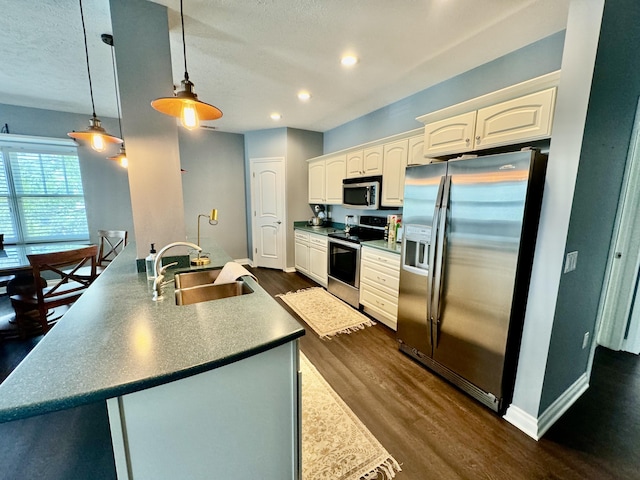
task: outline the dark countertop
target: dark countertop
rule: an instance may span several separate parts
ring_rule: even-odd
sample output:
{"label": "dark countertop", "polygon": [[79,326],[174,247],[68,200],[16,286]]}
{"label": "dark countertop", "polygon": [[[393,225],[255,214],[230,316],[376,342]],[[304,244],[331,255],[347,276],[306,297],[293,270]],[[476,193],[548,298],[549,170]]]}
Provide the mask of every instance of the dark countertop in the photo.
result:
{"label": "dark countertop", "polygon": [[[312,226],[305,222],[302,221],[298,222],[294,222],[294,229],[306,231],[310,233],[327,236],[328,234],[344,230],[344,224],[334,223],[330,223],[324,226]],[[401,243],[390,243],[384,240],[373,240],[371,241],[365,241],[360,244],[364,246],[368,246],[393,253],[400,254],[401,252]]]}
{"label": "dark countertop", "polygon": [[312,226],[307,223],[309,222],[299,221],[294,222],[294,229],[303,230],[312,233],[326,236],[330,233],[344,230],[344,224],[334,223],[330,222],[322,226]]}
{"label": "dark countertop", "polygon": [[401,249],[402,243],[390,243],[385,240],[374,240],[370,241],[362,242],[361,246],[366,246],[393,253],[397,254],[401,254]]}
{"label": "dark countertop", "polygon": [[[136,273],[136,245],[132,242],[102,274],[0,386],[0,423],[99,401],[155,386],[210,370],[276,347],[304,335],[304,328],[250,277],[245,277],[248,285],[255,291],[251,294],[185,306],[175,305],[172,283],[164,287],[164,301],[152,302],[152,282],[147,280],[145,273]],[[220,267],[232,259],[216,245],[203,244],[203,250],[210,253],[212,262],[206,268]]]}

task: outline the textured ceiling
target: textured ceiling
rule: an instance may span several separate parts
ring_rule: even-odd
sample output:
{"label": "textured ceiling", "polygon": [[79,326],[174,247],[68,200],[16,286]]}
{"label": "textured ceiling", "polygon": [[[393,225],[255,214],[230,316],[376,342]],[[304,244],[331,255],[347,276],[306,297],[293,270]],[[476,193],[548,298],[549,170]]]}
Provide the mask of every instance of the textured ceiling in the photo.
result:
{"label": "textured ceiling", "polygon": [[[224,118],[208,124],[222,131],[238,132],[286,126],[323,132],[565,28],[569,0],[184,0],[188,70],[199,98],[222,109]],[[90,114],[91,108],[78,0],[0,0],[0,103]],[[89,53],[97,116],[117,116],[110,47],[101,42],[99,34],[111,32],[108,0],[83,0],[89,43]],[[174,83],[178,84],[184,74],[178,0],[154,0],[168,7]],[[348,51],[360,57],[360,63],[348,70],[341,66],[338,58]],[[295,95],[303,88],[311,92],[311,100],[302,104]],[[275,110],[283,115],[277,124],[268,117]]]}

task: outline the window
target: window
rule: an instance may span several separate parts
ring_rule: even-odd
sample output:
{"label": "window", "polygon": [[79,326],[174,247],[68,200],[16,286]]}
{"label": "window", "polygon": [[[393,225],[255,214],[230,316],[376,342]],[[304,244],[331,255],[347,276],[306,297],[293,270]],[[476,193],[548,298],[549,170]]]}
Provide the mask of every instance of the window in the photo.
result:
{"label": "window", "polygon": [[75,145],[65,140],[15,136],[8,140],[3,134],[0,138],[0,233],[4,233],[5,243],[28,243],[85,240],[89,238],[79,161]]}

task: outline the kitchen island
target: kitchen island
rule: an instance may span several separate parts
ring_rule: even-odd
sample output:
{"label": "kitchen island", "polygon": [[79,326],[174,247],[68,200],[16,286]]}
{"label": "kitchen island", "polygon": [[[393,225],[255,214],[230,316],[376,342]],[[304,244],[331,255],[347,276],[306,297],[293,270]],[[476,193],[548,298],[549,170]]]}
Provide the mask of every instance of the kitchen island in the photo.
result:
{"label": "kitchen island", "polygon": [[[300,467],[300,388],[297,339],[304,334],[304,329],[250,277],[243,277],[253,293],[240,296],[183,306],[176,306],[171,285],[165,287],[164,301],[152,302],[152,282],[136,269],[136,246],[131,243],[0,386],[0,421],[4,422],[97,402],[107,402],[118,478],[273,478],[298,478]],[[222,267],[231,258],[217,246],[204,244],[203,249],[211,254],[210,268]]]}

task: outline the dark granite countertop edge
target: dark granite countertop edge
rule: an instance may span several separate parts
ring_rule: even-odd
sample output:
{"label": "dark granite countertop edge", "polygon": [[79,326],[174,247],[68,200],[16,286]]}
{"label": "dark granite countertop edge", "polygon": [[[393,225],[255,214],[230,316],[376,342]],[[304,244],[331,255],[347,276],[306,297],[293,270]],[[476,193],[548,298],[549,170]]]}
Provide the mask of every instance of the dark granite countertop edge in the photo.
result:
{"label": "dark granite countertop edge", "polygon": [[158,386],[193,376],[222,367],[223,367],[280,346],[304,336],[307,331],[301,326],[298,330],[263,344],[226,357],[169,373],[158,375],[141,380],[114,386],[107,386],[101,389],[88,392],[81,397],[74,395],[66,397],[60,397],[55,400],[24,405],[17,409],[0,411],[0,423],[2,423],[54,412],[98,402]]}
{"label": "dark granite countertop edge", "polygon": [[[104,312],[113,310],[108,302],[94,308],[95,298],[105,298],[105,292],[111,292],[125,284],[129,299],[118,304],[116,314],[109,319],[107,328],[115,332],[124,327],[129,328],[137,322],[147,321],[151,316],[164,315],[172,309],[171,304],[156,304],[150,309],[144,307],[140,310],[140,301],[151,304],[148,280],[134,266],[135,245],[133,241],[104,272],[84,295],[68,312],[68,317],[59,322],[0,386],[3,397],[0,402],[0,423],[16,420],[102,401],[192,376],[236,362],[295,340],[305,334],[305,328],[291,316],[287,314],[293,324],[285,319],[277,320],[283,328],[278,334],[268,333],[256,341],[250,341],[244,346],[231,349],[224,353],[192,362],[183,359],[182,366],[175,369],[162,369],[149,375],[139,371],[129,380],[125,376],[118,382],[118,372],[125,372],[129,367],[130,361],[125,357],[109,369],[102,383],[89,373],[90,365],[81,368],[77,365],[86,361],[82,357],[71,361],[71,369],[87,370],[90,386],[83,385],[84,377],[72,381],[72,385],[68,387],[59,382],[49,387],[45,379],[45,392],[31,396],[33,389],[33,381],[43,379],[39,368],[54,356],[49,352],[56,352],[56,342],[73,339],[71,347],[83,353],[82,344],[86,338],[90,340],[100,339],[103,333],[85,335],[92,331],[87,322],[74,322],[73,318],[89,314],[97,318],[90,323],[92,327],[103,327]],[[217,257],[212,259],[221,266],[208,268],[221,268],[230,258],[218,247],[212,245],[210,249]],[[199,315],[216,315],[223,312],[222,306],[205,302]],[[250,278],[246,279],[265,301],[278,303]],[[174,325],[163,331],[163,322],[153,324],[154,332],[171,336]],[[162,352],[157,356],[159,365],[171,360],[170,353]],[[100,350],[105,350],[100,355],[109,360],[109,349],[103,345]],[[47,370],[46,375],[56,375],[54,366],[53,373]],[[119,348],[117,342],[107,346]],[[174,310],[177,316],[181,315],[181,310]],[[133,284],[125,283],[132,278]],[[112,338],[108,329],[107,337]],[[81,330],[82,336],[76,335]]]}

